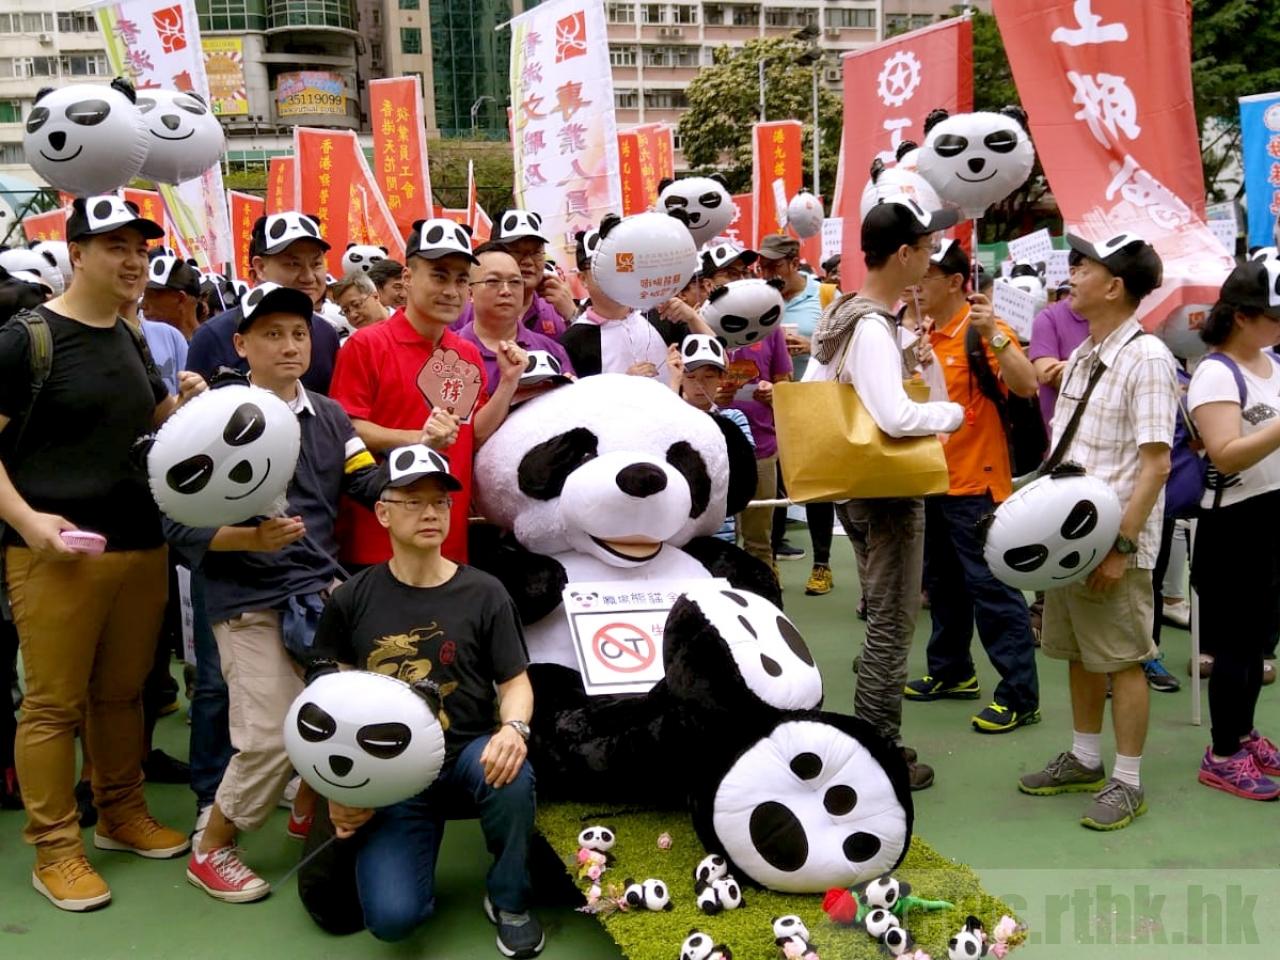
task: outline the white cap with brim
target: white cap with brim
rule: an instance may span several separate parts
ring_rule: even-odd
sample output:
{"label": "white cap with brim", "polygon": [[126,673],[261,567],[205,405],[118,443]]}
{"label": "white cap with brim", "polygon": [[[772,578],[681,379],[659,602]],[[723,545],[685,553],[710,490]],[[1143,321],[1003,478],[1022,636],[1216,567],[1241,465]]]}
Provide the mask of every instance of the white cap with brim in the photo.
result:
{"label": "white cap with brim", "polygon": [[384,465],[385,479],[382,489],[405,487],[427,478],[436,478],[448,490],[456,492],[463,489],[462,483],[450,473],[448,460],[442,455],[424,444],[411,444],[390,450]]}

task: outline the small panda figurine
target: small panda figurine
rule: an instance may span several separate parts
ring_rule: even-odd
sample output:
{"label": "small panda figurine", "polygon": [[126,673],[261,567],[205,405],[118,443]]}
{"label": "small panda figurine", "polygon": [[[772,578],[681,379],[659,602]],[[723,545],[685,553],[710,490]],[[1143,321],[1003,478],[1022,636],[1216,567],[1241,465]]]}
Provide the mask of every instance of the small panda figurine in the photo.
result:
{"label": "small panda figurine", "polygon": [[892,912],[899,899],[911,893],[910,883],[899,881],[887,873],[854,890],[862,902],[873,908],[882,908]]}
{"label": "small panda figurine", "polygon": [[673,909],[670,897],[669,889],[663,881],[652,878],[639,882],[629,878],[623,882],[625,886],[623,899],[629,908],[643,908],[652,911],[669,911]]}
{"label": "small panda figurine", "polygon": [[746,904],[740,886],[732,875],[727,874],[708,883],[699,882],[695,888],[697,896],[697,904],[700,910],[709,915],[714,915],[726,910],[736,909]]}
{"label": "small panda figurine", "polygon": [[948,960],[973,960],[986,956],[989,950],[989,945],[986,940],[983,925],[977,918],[971,915],[966,919],[965,926],[948,941]]}
{"label": "small panda figurine", "polygon": [[728,873],[726,861],[722,856],[714,854],[703,858],[694,870],[694,877],[695,885],[709,885],[714,881],[725,877]]}
{"label": "small panda figurine", "polygon": [[891,957],[901,956],[914,950],[915,942],[910,932],[898,926],[894,926],[886,930],[879,940],[883,949]]}
{"label": "small panda figurine", "polygon": [[871,911],[864,919],[864,928],[873,939],[880,940],[890,928],[902,926],[896,916],[881,907]]}
{"label": "small panda figurine", "polygon": [[609,827],[594,825],[582,830],[578,837],[579,846],[586,849],[608,854],[616,844],[616,835]]}
{"label": "small panda figurine", "polygon": [[[803,956],[813,951],[809,930],[803,920],[797,915],[792,914],[774,918],[771,922],[776,944],[784,952],[784,956]],[[787,953],[788,946],[792,950]]]}
{"label": "small panda figurine", "polygon": [[678,960],[709,960],[717,946],[711,936],[692,928],[682,944]]}
{"label": "small panda figurine", "polygon": [[341,264],[344,276],[350,276],[358,272],[368,273],[372,265],[390,256],[387,247],[349,243],[342,257]]}

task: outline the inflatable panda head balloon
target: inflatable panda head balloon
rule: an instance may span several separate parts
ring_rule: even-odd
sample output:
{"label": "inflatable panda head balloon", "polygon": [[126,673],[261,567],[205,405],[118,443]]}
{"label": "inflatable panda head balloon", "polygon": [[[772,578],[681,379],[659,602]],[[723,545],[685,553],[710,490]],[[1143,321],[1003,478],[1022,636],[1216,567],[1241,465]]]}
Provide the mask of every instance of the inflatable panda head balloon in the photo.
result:
{"label": "inflatable panda head balloon", "polygon": [[141,171],[142,176],[163,184],[178,184],[198,177],[220,161],[226,148],[225,137],[220,124],[203,97],[193,92],[165,89],[146,89],[137,95],[137,107],[144,120],[148,136],[149,150]]}
{"label": "inflatable panda head balloon", "polygon": [[14,248],[0,252],[0,265],[11,274],[26,272],[33,274],[46,283],[55,296],[63,291],[65,284],[56,259],[51,251],[32,248]]}
{"label": "inflatable panda head balloon", "polygon": [[769,280],[751,278],[731,282],[713,291],[702,308],[702,317],[721,341],[730,348],[750,345],[772,333],[781,319],[786,306],[782,294],[782,281],[777,279]]}
{"label": "inflatable panda head balloon", "polygon": [[1047,306],[1047,287],[1045,279],[1046,269],[1044,262],[1034,264],[1023,262],[1014,263],[1009,276],[997,278],[996,282],[1008,284],[1026,293],[1035,300],[1035,309],[1037,313]]}
{"label": "inflatable panda head balloon", "polygon": [[821,203],[812,193],[802,192],[798,193],[789,201],[786,212],[787,224],[800,238],[804,239],[817,235],[821,230],[824,217]]}
{"label": "inflatable panda head balloon", "polygon": [[919,173],[917,165],[919,153],[917,145],[910,141],[903,141],[897,152],[898,161],[892,165],[879,158],[873,160],[870,171],[870,178],[864,189],[860,202],[860,218],[864,219],[871,208],[879,202],[901,195],[905,195],[916,201],[924,210],[939,210],[943,205],[937,193],[927,180]]}
{"label": "inflatable panda head balloon", "polygon": [[301,692],[290,707],[284,726],[285,748],[295,769],[318,794],[348,807],[383,808],[416,795],[435,781],[443,765],[445,749],[443,727],[436,713],[439,708],[400,679],[379,673],[352,670],[331,673],[318,677]]}
{"label": "inflatable panda head balloon", "polygon": [[664,179],[659,184],[658,206],[660,212],[682,211],[687,218],[687,227],[697,246],[701,247],[718,235],[731,224],[736,212],[736,208],[723,177],[717,174],[706,177],[684,177],[676,180]]}
{"label": "inflatable panda head balloon", "polygon": [[344,276],[348,276],[362,272],[367,274],[374,264],[388,257],[389,253],[386,247],[379,246],[350,243],[343,255],[341,263]]}
{"label": "inflatable panda head balloon", "polygon": [[646,212],[619,219],[612,215],[605,217],[599,228],[599,241],[591,260],[591,275],[605,295],[620,304],[639,310],[660,306],[677,295],[687,284],[698,268],[697,247],[686,225],[684,214],[677,210],[672,214]]}
{"label": "inflatable panda head balloon", "polygon": [[71,283],[72,272],[68,244],[64,241],[56,240],[40,241],[32,245],[31,249],[37,252],[52,258],[58,269],[61,279],[60,284],[55,284],[55,294],[59,294]]}
{"label": "inflatable panda head balloon", "polygon": [[1065,464],[1020,489],[998,507],[986,532],[984,556],[996,578],[1019,590],[1045,590],[1081,581],[1100,564],[1116,541],[1122,513],[1118,497],[1106,483],[1088,476],[1075,464]]}
{"label": "inflatable panda head balloon", "polygon": [[182,406],[161,427],[147,452],[147,468],[152,494],[161,511],[173,521],[192,527],[216,527],[241,523],[253,517],[271,515],[284,506],[284,495],[295,470],[300,446],[300,430],[296,414],[273,392],[247,385],[230,384],[205,391]]}
{"label": "inflatable panda head balloon", "polygon": [[112,192],[123,186],[139,174],[148,156],[150,138],[142,114],[137,110],[135,89],[127,79],[117,78],[109,84],[72,84],[55,89],[45,88],[39,92],[26,119],[23,142],[26,160],[38,174],[57,189],[79,196]]}
{"label": "inflatable panda head balloon", "polygon": [[1034,166],[1035,154],[1026,126],[1026,115],[1019,107],[1007,107],[998,113],[980,112],[950,115],[944,110],[934,110],[925,122],[926,138],[919,155],[919,172],[933,187],[941,199],[960,208],[966,218],[979,218],[987,208],[1005,198],[1027,180]]}

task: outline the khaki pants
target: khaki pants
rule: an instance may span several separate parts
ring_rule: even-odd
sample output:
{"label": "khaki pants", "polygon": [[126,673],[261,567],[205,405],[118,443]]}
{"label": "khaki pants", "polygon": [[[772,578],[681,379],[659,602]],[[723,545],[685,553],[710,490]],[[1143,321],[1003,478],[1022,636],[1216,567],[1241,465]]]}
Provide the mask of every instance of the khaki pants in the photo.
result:
{"label": "khaki pants", "polygon": [[18,727],[14,754],[28,818],[23,837],[37,848],[37,860],[44,864],[84,853],[74,792],[77,780],[75,738],[82,725],[84,741],[93,762],[93,793],[103,830],[109,831],[147,812],[141,769],[143,749],[142,687],[152,663],[168,591],[166,548],[114,552],[62,561],[39,558],[27,548],[11,547],[6,550],[7,580],[25,673],[26,691]]}
{"label": "khaki pants", "polygon": [[[745,509],[740,515],[739,523],[744,549],[752,556],[762,561],[776,572],[771,540],[774,506]],[[753,499],[762,500],[777,498],[777,455],[757,460],[757,486]]]}
{"label": "khaki pants", "polygon": [[282,645],[280,612],[272,610],[249,611],[231,620],[212,624],[229,696],[229,728],[231,744],[236,749],[218,787],[216,801],[221,812],[241,831],[251,831],[261,826],[275,808],[293,772],[284,744],[283,725],[289,708],[304,686],[299,671]]}

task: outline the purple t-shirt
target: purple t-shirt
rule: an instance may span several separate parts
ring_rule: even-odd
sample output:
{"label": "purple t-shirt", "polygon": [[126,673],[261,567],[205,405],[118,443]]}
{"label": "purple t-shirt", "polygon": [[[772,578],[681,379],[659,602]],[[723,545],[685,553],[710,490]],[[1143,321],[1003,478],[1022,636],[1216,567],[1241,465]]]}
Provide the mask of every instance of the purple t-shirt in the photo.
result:
{"label": "purple t-shirt", "polygon": [[[1034,318],[1028,356],[1031,361],[1045,357],[1057,360],[1066,360],[1076,348],[1087,338],[1089,333],[1087,321],[1072,310],[1068,300],[1063,299],[1048,306]],[[1046,428],[1050,424],[1055,410],[1058,391],[1053,386],[1041,385],[1039,389],[1039,402]]]}
{"label": "purple t-shirt", "polygon": [[[558,340],[566,328],[566,323],[552,304],[541,296],[535,293],[530,307],[521,320],[523,326],[546,337]],[[469,301],[464,307],[457,321],[450,325],[450,329],[459,332],[473,321],[474,305]]]}
{"label": "purple t-shirt", "polygon": [[[515,340],[520,346],[527,350],[540,350],[548,352],[554,356],[561,365],[564,373],[571,376],[575,375],[567,354],[563,348],[556,340],[518,324]],[[474,320],[457,332],[460,337],[474,344],[479,351],[484,363],[486,375],[486,391],[491,396],[495,393],[500,383],[499,365],[495,354],[485,346],[475,331]]]}
{"label": "purple t-shirt", "polygon": [[[787,349],[783,331],[779,326],[767,337],[751,345],[734,349],[728,352],[728,379],[740,393],[742,388],[762,381],[774,382],[793,373],[793,364]],[[773,407],[750,398],[750,390],[746,390],[747,399],[736,399],[726,406],[742,411],[748,419],[755,442],[756,459],[763,459],[777,455],[777,443]]]}

